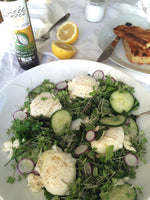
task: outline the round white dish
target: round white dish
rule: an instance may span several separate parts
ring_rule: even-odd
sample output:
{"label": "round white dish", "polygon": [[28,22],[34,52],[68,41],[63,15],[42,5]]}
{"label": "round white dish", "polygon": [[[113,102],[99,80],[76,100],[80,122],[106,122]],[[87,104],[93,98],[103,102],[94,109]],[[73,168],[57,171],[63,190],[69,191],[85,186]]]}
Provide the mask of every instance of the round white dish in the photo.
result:
{"label": "round white dish", "polygon": [[[119,26],[117,25],[122,25],[129,21],[133,25],[139,26],[145,29],[149,29],[150,27],[149,23],[147,22],[146,18],[135,15],[124,15],[106,22],[105,25],[100,33],[99,45],[101,50],[101,53],[111,42],[116,36],[113,32],[113,28]],[[123,46],[122,40],[121,39],[115,48],[110,58],[109,59],[119,65],[125,68],[139,72],[150,74],[150,65],[143,64],[143,65],[138,64],[134,63],[131,63],[128,59],[126,55],[126,53]]]}
{"label": "round white dish", "polygon": [[[134,113],[137,114],[149,110],[150,110],[150,94],[138,83],[132,78],[124,73],[104,64],[96,62],[83,60],[75,60],[71,59],[73,60],[56,61],[49,63],[44,64],[27,71],[15,78],[0,94],[0,139],[1,137],[0,143],[1,149],[4,142],[9,139],[6,133],[11,124],[12,116],[15,110],[22,106],[24,102],[27,95],[27,88],[31,89],[38,85],[45,79],[50,79],[51,81],[56,83],[64,80],[71,79],[75,76],[82,73],[91,74],[96,70],[99,69],[103,70],[105,74],[110,74],[117,80],[121,80],[134,87],[135,87],[135,95],[140,102],[140,108]],[[10,166],[4,167],[5,163],[8,161],[6,152],[0,151],[0,199],[5,200],[13,200],[11,199],[20,200],[20,199],[25,200],[31,199],[34,200],[46,200],[42,192],[38,193],[33,193],[28,189],[26,180],[12,184],[7,183],[6,181],[8,177],[13,175],[13,171]],[[148,163],[146,165],[142,163],[137,171],[137,177],[133,182],[140,186],[144,188],[143,192],[143,196],[138,199],[143,200],[148,200],[148,197],[150,197],[150,190],[149,192],[150,184],[150,175],[149,171],[150,165],[150,130],[149,123],[150,117],[145,117],[138,120],[139,127],[145,131],[147,135],[148,139],[148,146],[146,158]]]}

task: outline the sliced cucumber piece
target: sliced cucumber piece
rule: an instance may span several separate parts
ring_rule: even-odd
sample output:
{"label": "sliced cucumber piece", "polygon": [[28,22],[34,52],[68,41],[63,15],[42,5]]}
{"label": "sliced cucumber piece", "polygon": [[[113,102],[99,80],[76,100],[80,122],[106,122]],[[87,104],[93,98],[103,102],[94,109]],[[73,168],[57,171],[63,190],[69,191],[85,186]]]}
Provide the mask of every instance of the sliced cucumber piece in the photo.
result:
{"label": "sliced cucumber piece", "polygon": [[137,196],[137,194],[135,188],[129,184],[125,183],[126,184],[116,186],[112,188],[112,189],[109,193],[105,193],[103,194],[101,199],[104,200],[136,200]]}
{"label": "sliced cucumber piece", "polygon": [[126,120],[126,117],[122,115],[118,115],[114,116],[110,116],[101,118],[100,121],[101,124],[104,125],[115,127],[120,126],[124,124]]}
{"label": "sliced cucumber piece", "polygon": [[138,132],[138,127],[136,122],[130,117],[128,118],[127,119],[127,123],[123,125],[123,127],[125,135],[127,135],[132,139],[133,139],[137,136]]}
{"label": "sliced cucumber piece", "polygon": [[72,118],[71,114],[66,110],[59,110],[57,111],[56,111],[53,115],[51,119],[51,126],[55,133],[59,135],[63,135],[70,126],[71,126]]}
{"label": "sliced cucumber piece", "polygon": [[134,104],[134,98],[132,94],[128,92],[124,91],[126,92],[120,92],[119,90],[114,92],[111,95],[109,101],[110,99],[110,103],[112,107],[117,113],[128,112],[131,110]]}

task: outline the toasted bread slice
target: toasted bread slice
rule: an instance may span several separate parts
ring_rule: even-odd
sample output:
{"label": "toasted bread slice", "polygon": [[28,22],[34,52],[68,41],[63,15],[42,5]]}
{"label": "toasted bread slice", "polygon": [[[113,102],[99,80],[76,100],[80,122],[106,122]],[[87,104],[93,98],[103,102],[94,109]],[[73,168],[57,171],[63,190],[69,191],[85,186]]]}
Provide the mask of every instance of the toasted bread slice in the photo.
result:
{"label": "toasted bread slice", "polygon": [[137,46],[142,47],[140,48],[146,49],[150,47],[150,30],[146,30],[142,28],[137,26],[132,26],[120,25],[116,27],[113,30],[115,34],[121,38],[122,38]]}
{"label": "toasted bread slice", "polygon": [[140,64],[150,64],[150,48],[146,49],[143,49],[138,46],[136,46],[133,44],[124,39],[123,38],[123,43],[126,53],[127,56],[130,61],[130,62]]}

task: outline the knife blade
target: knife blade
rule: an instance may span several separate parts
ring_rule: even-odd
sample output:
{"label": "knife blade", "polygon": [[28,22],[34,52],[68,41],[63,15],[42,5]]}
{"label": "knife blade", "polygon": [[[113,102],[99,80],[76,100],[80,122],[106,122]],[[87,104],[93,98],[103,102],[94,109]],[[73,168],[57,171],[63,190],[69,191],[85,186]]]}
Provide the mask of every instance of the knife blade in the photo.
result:
{"label": "knife blade", "polygon": [[120,39],[121,38],[117,36],[116,38],[115,36],[115,38],[106,48],[97,60],[99,62],[101,62],[105,60],[110,57],[113,51]]}
{"label": "knife blade", "polygon": [[[120,39],[119,35],[118,37],[117,35],[115,38],[106,48],[97,60],[97,62],[101,62],[105,60],[110,57],[113,51]],[[132,26],[132,23],[128,22],[127,21],[125,25],[128,26]]]}

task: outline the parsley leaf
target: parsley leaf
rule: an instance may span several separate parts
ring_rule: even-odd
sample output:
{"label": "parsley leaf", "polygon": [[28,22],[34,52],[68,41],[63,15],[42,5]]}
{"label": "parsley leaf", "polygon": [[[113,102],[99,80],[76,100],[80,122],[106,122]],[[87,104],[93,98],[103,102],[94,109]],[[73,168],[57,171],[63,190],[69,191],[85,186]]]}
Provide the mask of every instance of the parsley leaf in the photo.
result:
{"label": "parsley leaf", "polygon": [[113,151],[114,147],[115,146],[112,145],[108,146],[105,152],[105,162],[106,162],[112,158],[114,154]]}
{"label": "parsley leaf", "polygon": [[9,183],[13,184],[15,182],[15,178],[11,176],[9,176],[7,180],[7,183]]}

